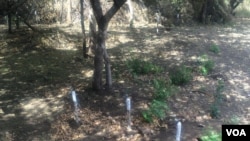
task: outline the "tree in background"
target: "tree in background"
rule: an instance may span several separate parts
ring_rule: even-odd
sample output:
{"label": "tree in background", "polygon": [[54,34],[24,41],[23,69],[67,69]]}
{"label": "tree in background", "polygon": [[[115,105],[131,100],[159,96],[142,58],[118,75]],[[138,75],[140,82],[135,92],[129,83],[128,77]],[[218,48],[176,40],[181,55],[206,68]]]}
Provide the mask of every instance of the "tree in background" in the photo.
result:
{"label": "tree in background", "polygon": [[229,2],[230,6],[231,10],[230,8],[231,12],[231,14],[235,15],[233,14],[235,14],[234,11],[239,5],[241,3],[243,3],[243,0],[230,0],[230,4]]}
{"label": "tree in background", "polygon": [[87,54],[86,39],[85,28],[84,19],[85,21],[84,14],[85,4],[85,0],[80,0],[80,8],[81,22],[82,36],[83,42],[82,46],[84,59],[85,58],[89,57],[88,56]]}
{"label": "tree in background", "polygon": [[[231,20],[232,18],[233,11],[238,5],[244,1],[242,0],[189,0],[189,1],[192,5],[195,12],[194,13],[194,18],[204,24],[213,23],[225,23]],[[229,5],[226,4],[229,3]]]}

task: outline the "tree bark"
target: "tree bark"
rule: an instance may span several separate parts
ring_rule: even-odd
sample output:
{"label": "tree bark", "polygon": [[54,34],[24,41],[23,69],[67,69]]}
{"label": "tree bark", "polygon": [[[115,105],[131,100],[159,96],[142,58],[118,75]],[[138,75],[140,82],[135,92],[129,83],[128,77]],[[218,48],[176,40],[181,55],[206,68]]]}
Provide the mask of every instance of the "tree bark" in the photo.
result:
{"label": "tree bark", "polygon": [[97,46],[99,46],[95,49],[94,64],[94,73],[92,86],[94,90],[98,90],[97,91],[102,89],[102,78],[103,62],[103,45],[102,47],[103,41],[104,43],[102,36],[104,36],[100,33],[98,36],[97,41]]}
{"label": "tree bark", "polygon": [[91,0],[90,2],[96,19],[98,27],[97,42],[95,51],[94,64],[95,69],[94,72],[93,81],[92,86],[93,84],[93,89],[97,90],[101,90],[102,88],[102,77],[103,61],[104,58],[105,62],[106,82],[107,89],[110,89],[112,86],[112,80],[110,64],[109,58],[106,49],[106,43],[105,41],[107,36],[107,32],[108,24],[111,19],[120,8],[126,1],[127,0],[113,0],[114,2],[112,6],[105,14],[104,16],[101,5],[100,0]]}
{"label": "tree bark", "polygon": [[89,56],[87,54],[86,41],[85,27],[84,20],[84,11],[85,7],[84,4],[84,0],[80,0],[80,8],[81,22],[82,35],[83,37],[82,38],[83,42],[82,46],[83,52],[83,57],[86,58]]}
{"label": "tree bark", "polygon": [[105,64],[106,78],[106,87],[108,90],[111,89],[112,85],[112,79],[111,68],[110,61],[106,48],[104,51],[104,58]]}
{"label": "tree bark", "polygon": [[20,25],[20,20],[18,15],[17,14],[15,18],[17,19],[15,19],[16,29],[19,29]]}
{"label": "tree bark", "polygon": [[89,21],[89,41],[88,45],[87,54],[91,56],[94,56],[95,53],[93,52],[95,52],[96,44],[97,33],[96,29],[97,31],[96,27],[97,25],[96,20],[94,16],[93,11],[90,4],[88,4],[89,8],[89,13],[88,17]]}
{"label": "tree bark", "polygon": [[12,33],[12,22],[11,17],[12,19],[12,14],[10,13],[8,13],[8,32],[11,33]]}

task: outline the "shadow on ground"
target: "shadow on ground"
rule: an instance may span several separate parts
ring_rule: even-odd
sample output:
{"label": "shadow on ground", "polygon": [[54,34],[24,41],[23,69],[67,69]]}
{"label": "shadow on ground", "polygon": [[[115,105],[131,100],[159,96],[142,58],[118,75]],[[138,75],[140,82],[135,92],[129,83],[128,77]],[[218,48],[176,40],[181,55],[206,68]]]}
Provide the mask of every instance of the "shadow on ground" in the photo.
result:
{"label": "shadow on ground", "polygon": [[[111,58],[114,82],[114,87],[112,91],[97,94],[89,89],[91,82],[93,59],[83,60],[79,52],[80,39],[77,32],[69,27],[49,27],[44,34],[40,36],[29,31],[10,35],[1,32],[0,49],[0,117],[0,140],[72,140],[76,141],[85,140],[157,140],[173,140],[175,131],[175,119],[183,121],[183,140],[192,140],[199,137],[203,129],[211,126],[219,130],[222,123],[228,123],[235,115],[243,124],[249,121],[249,115],[250,71],[247,65],[250,61],[248,21],[226,27],[214,26],[177,27],[168,32],[162,27],[159,34],[155,34],[155,25],[135,25],[134,29],[122,26],[116,28],[112,27],[108,36],[107,48]],[[193,68],[194,77],[191,83],[180,87],[180,92],[168,101],[171,111],[165,120],[153,125],[143,122],[141,111],[146,108],[151,98],[153,91],[151,84],[152,79],[157,77],[168,78],[168,71],[172,68],[183,64]],[[156,76],[152,75],[133,77],[126,67],[126,59],[137,58],[148,60],[164,68],[164,72]],[[217,119],[212,119],[209,112],[219,78],[224,80],[226,88],[223,94],[223,103],[220,108],[221,116]],[[197,70],[197,60],[202,54],[207,54],[215,63],[215,69],[207,76],[201,75]],[[124,100],[126,93],[133,97],[133,122],[132,131],[128,133]],[[81,124],[75,125],[74,120],[73,107],[69,93],[71,85],[75,88],[79,98],[80,104],[79,116]],[[218,45],[221,51],[218,55],[208,50],[214,44]],[[202,94],[201,88],[205,88]]]}

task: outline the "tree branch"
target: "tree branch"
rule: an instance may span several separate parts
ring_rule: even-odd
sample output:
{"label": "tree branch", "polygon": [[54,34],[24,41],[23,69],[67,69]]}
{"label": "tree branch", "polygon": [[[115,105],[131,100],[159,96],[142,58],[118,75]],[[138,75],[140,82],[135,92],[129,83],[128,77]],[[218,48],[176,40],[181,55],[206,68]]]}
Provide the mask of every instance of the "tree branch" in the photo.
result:
{"label": "tree branch", "polygon": [[22,17],[23,22],[31,29],[33,30],[31,31],[40,32],[38,30],[29,24],[23,16],[24,15],[19,14],[18,17],[19,15],[21,19]]}
{"label": "tree branch", "polygon": [[90,1],[93,11],[94,14],[97,22],[99,23],[99,22],[103,16],[102,8],[101,5],[100,0],[90,0]]}
{"label": "tree branch", "polygon": [[113,0],[114,2],[112,6],[107,12],[105,15],[105,19],[106,19],[108,23],[110,20],[115,14],[122,6],[127,0]]}
{"label": "tree branch", "polygon": [[113,4],[111,8],[105,13],[105,16],[103,13],[101,5],[100,0],[90,0],[90,1],[93,11],[94,14],[99,28],[102,29],[108,28],[107,27],[107,26],[109,22],[111,19],[120,8],[127,0],[113,0]]}

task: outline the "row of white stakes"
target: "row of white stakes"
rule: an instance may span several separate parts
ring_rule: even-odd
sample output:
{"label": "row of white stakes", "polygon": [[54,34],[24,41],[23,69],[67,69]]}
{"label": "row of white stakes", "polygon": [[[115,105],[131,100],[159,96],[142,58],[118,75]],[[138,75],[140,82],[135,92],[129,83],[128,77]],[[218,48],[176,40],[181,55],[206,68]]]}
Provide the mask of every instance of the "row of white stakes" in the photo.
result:
{"label": "row of white stakes", "polygon": [[[75,119],[78,124],[79,120],[78,113],[79,104],[77,100],[76,92],[74,91],[72,91],[71,94],[72,96],[72,100],[74,104],[74,106],[75,110],[74,108]],[[126,100],[126,106],[128,121],[128,130],[131,130],[131,97],[127,97]],[[181,135],[182,125],[180,121],[177,122],[176,131],[176,141],[181,141]]]}

